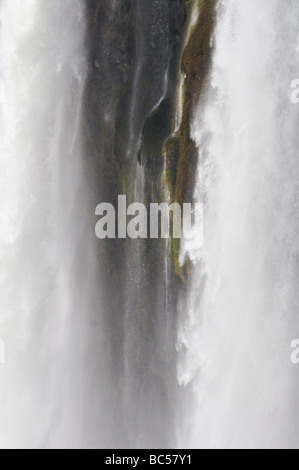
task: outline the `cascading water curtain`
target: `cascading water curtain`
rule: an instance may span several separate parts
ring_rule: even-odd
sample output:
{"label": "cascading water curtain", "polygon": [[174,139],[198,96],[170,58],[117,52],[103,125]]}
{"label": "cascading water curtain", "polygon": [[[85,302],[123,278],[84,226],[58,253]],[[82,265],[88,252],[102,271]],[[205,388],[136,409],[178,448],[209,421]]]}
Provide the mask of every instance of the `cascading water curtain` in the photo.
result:
{"label": "cascading water curtain", "polygon": [[299,157],[299,107],[291,102],[291,82],[299,77],[299,1],[224,0],[218,3],[210,86],[198,106],[191,130],[199,148],[199,159],[196,198],[205,205],[204,244],[197,257],[195,270],[186,300],[182,298],[180,304],[181,315],[178,345],[179,351],[178,376],[180,384],[189,388],[193,396],[192,409],[188,409],[184,426],[179,431],[182,446],[211,448],[252,447],[298,447],[299,368],[290,361],[292,340],[299,336],[299,256]]}
{"label": "cascading water curtain", "polygon": [[[68,0],[0,0],[0,448],[86,448],[141,447],[176,445],[180,448],[275,448],[299,447],[299,366],[291,362],[291,344],[299,335],[299,131],[299,104],[294,104],[292,83],[299,78],[299,0],[218,0],[210,69],[208,65],[212,9],[204,1],[154,0],[144,2]],[[180,260],[191,258],[190,280],[176,278],[171,266],[178,255],[153,242],[106,243],[95,238],[95,207],[101,197],[114,202],[121,191],[147,202],[162,199],[170,180],[187,188],[185,158],[193,152],[188,134],[190,109],[194,111],[190,131],[199,148],[195,200],[204,205],[204,244],[199,250],[183,244]],[[198,104],[192,97],[197,78],[200,95]],[[172,160],[167,175],[163,174],[163,158]],[[172,120],[177,134],[173,141],[168,135]],[[179,104],[175,113],[175,84]],[[178,296],[178,320],[174,313]],[[183,188],[171,188],[179,194]]]}
{"label": "cascading water curtain", "polygon": [[84,2],[80,0],[1,0],[0,53],[0,82],[1,88],[0,125],[0,339],[5,348],[5,364],[0,366],[0,448],[21,447],[59,447],[88,446],[82,414],[86,401],[84,387],[84,344],[91,299],[91,287],[93,277],[92,243],[86,235],[86,227],[82,210],[85,194],[82,166],[81,111],[86,72]]}

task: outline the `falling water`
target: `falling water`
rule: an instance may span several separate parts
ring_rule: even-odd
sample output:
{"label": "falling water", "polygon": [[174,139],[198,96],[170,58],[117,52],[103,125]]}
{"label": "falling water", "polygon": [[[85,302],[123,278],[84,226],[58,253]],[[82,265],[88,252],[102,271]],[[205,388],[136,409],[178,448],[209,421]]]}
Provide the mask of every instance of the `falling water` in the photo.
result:
{"label": "falling water", "polygon": [[81,156],[81,108],[86,71],[84,44],[84,3],[80,0],[1,0],[0,57],[1,92],[0,115],[1,124],[0,155],[0,338],[5,344],[6,364],[0,367],[0,447],[51,447],[89,445],[83,412],[87,397],[84,382],[87,352],[85,343],[88,319],[92,312],[94,268],[92,254],[92,230],[86,230],[85,192]]}
{"label": "falling water", "polygon": [[[114,240],[95,245],[94,208],[101,198],[115,201],[120,190],[141,203],[166,200],[161,150],[172,123],[176,132],[184,116],[184,95],[189,70],[178,72],[181,47],[186,46],[200,13],[201,1],[194,1],[186,31],[184,4],[178,0],[153,0],[146,2],[94,2],[79,0],[0,0],[0,448],[181,447],[298,447],[299,368],[290,362],[290,343],[299,336],[299,278],[299,164],[297,159],[299,108],[291,102],[291,83],[299,77],[299,6],[297,0],[219,0],[210,74],[195,110],[191,132],[198,147],[199,159],[195,199],[205,206],[204,243],[200,251],[184,245],[180,259],[190,258],[193,265],[192,276],[179,295],[178,355],[177,374],[175,349],[176,317],[174,311],[179,281],[173,278],[170,244],[155,240]],[[177,112],[173,114],[172,101],[177,101]],[[184,401],[183,411],[177,403]]]}
{"label": "falling water", "polygon": [[193,124],[192,133],[198,145],[200,158],[197,181],[196,198],[205,204],[204,245],[198,254],[187,302],[181,297],[181,319],[178,345],[179,351],[178,377],[181,385],[187,387],[194,399],[181,432],[181,444],[193,447],[294,447],[298,446],[299,426],[297,412],[299,404],[299,369],[290,362],[290,342],[299,335],[298,303],[299,259],[299,162],[298,158],[299,138],[299,108],[292,104],[290,83],[299,75],[299,6],[297,1],[225,0],[218,3],[218,18],[214,41],[214,51],[211,74],[211,85],[199,104]]}

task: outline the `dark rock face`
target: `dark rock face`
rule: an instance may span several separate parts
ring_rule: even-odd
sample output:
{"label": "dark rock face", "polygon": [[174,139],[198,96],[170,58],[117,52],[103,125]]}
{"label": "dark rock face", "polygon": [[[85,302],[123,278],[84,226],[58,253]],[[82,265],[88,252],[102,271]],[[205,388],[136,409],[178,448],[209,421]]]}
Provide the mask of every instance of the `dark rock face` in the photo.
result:
{"label": "dark rock face", "polygon": [[[163,202],[164,189],[162,147],[172,129],[176,83],[186,16],[185,0],[86,0],[87,28],[86,42],[89,54],[89,72],[85,95],[84,122],[87,179],[90,183],[90,214],[91,226],[97,222],[94,216],[95,207],[102,202],[110,202],[117,208],[117,195],[126,194],[129,202]],[[161,240],[116,240],[97,241],[101,300],[98,314],[104,318],[104,358],[107,368],[107,407],[111,412],[106,424],[108,441],[99,444],[104,447],[175,447],[173,424],[170,419],[175,413],[171,408],[176,402],[169,392],[176,393],[175,367],[175,281],[166,255],[167,245]]]}
{"label": "dark rock face", "polygon": [[[180,73],[185,76],[182,110],[182,119],[179,128],[165,141],[164,152],[166,163],[165,175],[172,202],[179,202],[182,206],[183,202],[194,202],[193,197],[196,180],[198,156],[200,152],[190,134],[190,127],[193,116],[194,106],[199,102],[204,103],[206,85],[210,78],[210,70],[213,48],[213,37],[215,29],[217,0],[202,0],[200,4],[200,13],[182,52],[180,63]],[[180,240],[172,239],[171,248],[171,258],[176,273],[181,279],[186,280],[192,268],[188,262],[182,267],[179,263]]]}

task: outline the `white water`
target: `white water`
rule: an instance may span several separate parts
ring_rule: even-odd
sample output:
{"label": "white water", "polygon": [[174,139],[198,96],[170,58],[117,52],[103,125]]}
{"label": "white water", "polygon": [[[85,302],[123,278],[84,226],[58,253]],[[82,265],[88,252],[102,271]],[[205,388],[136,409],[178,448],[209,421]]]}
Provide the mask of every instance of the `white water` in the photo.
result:
{"label": "white water", "polygon": [[290,363],[290,342],[299,336],[299,236],[299,132],[299,107],[291,103],[291,83],[299,75],[299,5],[297,1],[262,0],[226,0],[219,3],[212,71],[212,83],[207,97],[201,102],[193,124],[193,134],[199,146],[200,161],[198,171],[197,200],[205,203],[204,246],[197,254],[196,268],[189,291],[187,304],[182,298],[180,306],[182,312],[178,345],[179,349],[178,378],[182,386],[189,386],[193,397],[192,406],[186,405],[188,411],[184,426],[180,426],[180,446],[217,448],[222,447],[298,447],[299,437],[299,368]]}
{"label": "white water", "polygon": [[[290,103],[291,82],[299,76],[299,8],[297,0],[225,0],[219,14],[212,71],[212,85],[205,102],[201,102],[194,120],[193,133],[201,151],[198,172],[197,200],[205,203],[205,242],[202,251],[191,253],[196,266],[187,301],[181,299],[178,377],[180,384],[192,390],[192,398],[186,406],[185,419],[178,427],[181,447],[298,447],[299,368],[290,363],[290,342],[299,336],[298,301],[299,255],[299,184],[298,141],[299,107]],[[88,215],[81,138],[81,107],[86,71],[84,43],[84,0],[0,0],[0,350],[5,343],[5,365],[0,354],[0,448],[108,447],[118,431],[118,417],[101,414],[103,398],[108,409],[110,390],[100,365],[101,345],[97,277],[92,241],[93,231],[84,215]]]}
{"label": "white water", "polygon": [[94,275],[92,256],[91,230],[86,229],[86,220],[82,216],[85,196],[81,156],[80,118],[86,71],[84,43],[84,3],[80,0],[1,0],[0,53],[1,96],[0,113],[0,339],[5,342],[6,364],[0,367],[0,447],[68,447],[88,445],[87,434],[83,424],[83,412],[86,400],[84,386],[86,351],[85,339],[87,319],[92,310],[91,292]]}

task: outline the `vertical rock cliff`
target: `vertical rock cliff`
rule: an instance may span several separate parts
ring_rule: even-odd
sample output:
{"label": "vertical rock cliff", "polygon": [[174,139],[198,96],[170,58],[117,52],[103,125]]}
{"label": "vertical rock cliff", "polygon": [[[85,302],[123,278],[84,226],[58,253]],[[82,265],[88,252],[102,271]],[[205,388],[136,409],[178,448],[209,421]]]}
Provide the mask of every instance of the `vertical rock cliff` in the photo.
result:
{"label": "vertical rock cliff", "polygon": [[[118,195],[125,194],[129,202],[142,202],[147,205],[152,202],[184,201],[191,193],[192,178],[196,157],[196,148],[190,137],[190,124],[193,96],[198,97],[208,69],[213,21],[214,2],[186,2],[182,0],[150,0],[146,2],[135,0],[87,0],[88,23],[87,40],[89,55],[89,75],[85,98],[86,169],[93,189],[90,204],[90,216],[99,202],[111,202],[116,208]],[[98,255],[101,268],[102,301],[104,306],[106,357],[113,393],[106,397],[108,406],[115,410],[116,425],[107,430],[113,444],[117,435],[119,445],[130,446],[166,447],[175,445],[175,398],[179,392],[176,380],[176,297],[181,281],[185,275],[178,262],[179,245],[161,240],[116,240],[98,241]],[[177,98],[183,75],[184,81],[181,99]],[[182,115],[177,129],[178,107],[182,107]]]}

